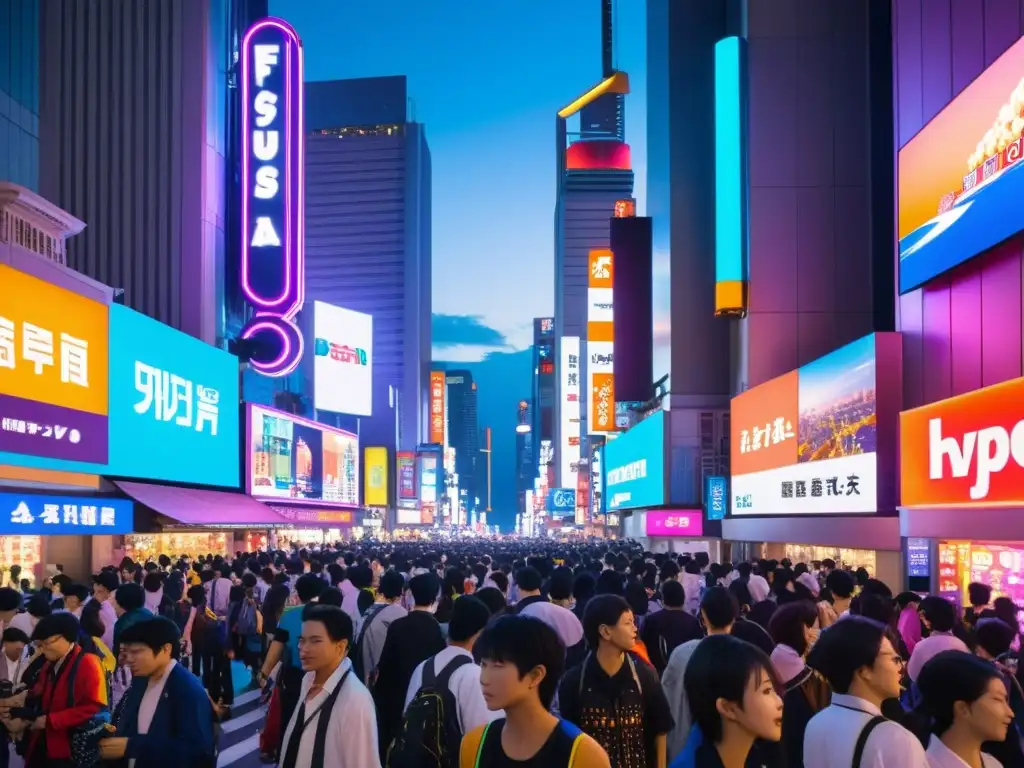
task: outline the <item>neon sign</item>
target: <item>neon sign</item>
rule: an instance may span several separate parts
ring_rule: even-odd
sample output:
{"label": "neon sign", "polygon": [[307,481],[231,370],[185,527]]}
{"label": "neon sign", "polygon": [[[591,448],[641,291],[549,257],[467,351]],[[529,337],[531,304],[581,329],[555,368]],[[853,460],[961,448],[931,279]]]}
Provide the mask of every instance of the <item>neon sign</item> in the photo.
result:
{"label": "neon sign", "polygon": [[242,218],[241,285],[255,314],[243,330],[241,338],[261,341],[250,363],[254,369],[268,376],[284,376],[295,370],[303,355],[303,338],[293,319],[304,304],[304,175],[303,64],[301,43],[293,27],[276,18],[266,18],[250,26],[242,42]]}

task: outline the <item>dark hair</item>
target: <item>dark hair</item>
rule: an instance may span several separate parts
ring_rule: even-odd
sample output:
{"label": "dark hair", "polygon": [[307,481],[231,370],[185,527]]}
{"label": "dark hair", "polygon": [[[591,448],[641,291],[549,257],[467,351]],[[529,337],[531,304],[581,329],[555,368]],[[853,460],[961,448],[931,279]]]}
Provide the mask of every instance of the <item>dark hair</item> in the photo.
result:
{"label": "dark hair", "polygon": [[736,598],[727,588],[715,586],[707,590],[701,600],[700,608],[709,629],[722,630],[733,624],[739,616],[739,608]]}
{"label": "dark hair", "polygon": [[451,641],[464,643],[483,630],[491,618],[491,611],[483,601],[471,595],[463,595],[454,601],[451,617],[449,623],[448,636]]}
{"label": "dark hair", "polygon": [[357,610],[360,616],[364,615],[375,602],[374,596],[370,590],[365,588],[359,590],[359,594],[357,596]]}
{"label": "dark hair", "polygon": [[163,587],[164,582],[162,573],[155,571],[147,573],[143,579],[143,586],[146,592],[155,593]]}
{"label": "dark hair", "polygon": [[299,599],[303,603],[309,603],[319,596],[326,586],[325,582],[318,576],[308,573],[299,577],[295,582],[295,591]]}
{"label": "dark hair", "polygon": [[850,613],[854,615],[859,615],[890,626],[897,617],[893,601],[876,594],[863,592],[851,602]]}
{"label": "dark hair", "polygon": [[807,652],[808,648],[805,633],[805,628],[811,628],[818,619],[818,614],[816,606],[808,600],[796,600],[781,606],[774,612],[769,621],[768,629],[773,641],[777,644],[782,644],[788,646],[802,656]]}
{"label": "dark hair", "polygon": [[991,600],[992,590],[990,586],[981,583],[973,582],[968,585],[968,595],[971,606],[976,607],[986,606]]}
{"label": "dark hair", "polygon": [[413,577],[409,582],[409,587],[413,597],[415,605],[421,607],[431,605],[437,601],[440,584],[438,577],[432,572],[427,572]]}
{"label": "dark hair", "polygon": [[599,644],[601,626],[615,626],[624,614],[631,612],[631,608],[625,599],[617,595],[606,595],[594,596],[586,605],[582,621],[585,638],[590,649],[596,651]]}
{"label": "dark hair", "polygon": [[100,615],[101,605],[99,601],[94,600],[85,604],[82,610],[82,615],[80,621],[81,629],[88,635],[94,638],[103,636],[106,629],[105,623]]}
{"label": "dark hair", "polygon": [[898,594],[895,599],[897,604],[901,610],[905,609],[910,604],[914,603],[919,605],[922,599],[920,595],[915,592],[910,591],[906,591]]}
{"label": "dark hair", "polygon": [[559,566],[553,571],[549,580],[549,595],[552,600],[568,600],[572,595],[574,583],[574,578],[572,570],[566,566]]}
{"label": "dark hair", "polygon": [[879,596],[887,600],[893,600],[893,592],[885,583],[877,579],[870,578],[863,584],[860,595],[870,594]]}
{"label": "dark hair", "polygon": [[1020,631],[1019,621],[1017,615],[1018,609],[1015,603],[1009,597],[997,597],[993,603],[993,609],[995,616],[1003,621],[1017,633]]}
{"label": "dark hair", "polygon": [[8,627],[3,631],[2,642],[5,643],[20,642],[26,644],[30,643],[30,639],[25,632],[17,628]]}
{"label": "dark hair", "polygon": [[392,600],[401,597],[405,584],[405,579],[398,571],[389,570],[381,575],[378,591],[386,599]]}
{"label": "dark hair", "polygon": [[347,578],[354,586],[361,589],[371,587],[373,580],[373,572],[369,565],[355,565],[347,570]]}
{"label": "dark hair", "polygon": [[853,593],[856,586],[856,582],[853,576],[849,572],[842,570],[831,570],[826,577],[825,585],[833,595],[842,598],[849,598]]}
{"label": "dark hair", "polygon": [[32,595],[26,602],[26,612],[30,615],[36,618],[42,618],[48,616],[52,613],[52,608],[50,600],[50,594],[47,592],[42,592]]}
{"label": "dark hair", "polygon": [[687,665],[684,677],[684,685],[694,724],[699,726],[706,741],[712,744],[722,741],[723,735],[721,716],[717,709],[718,698],[742,705],[746,690],[752,679],[757,680],[764,678],[774,681],[773,667],[767,655],[756,646],[728,635],[717,635],[706,638],[698,643]]}
{"label": "dark hair", "polygon": [[497,587],[488,586],[476,591],[473,596],[480,600],[486,605],[493,616],[503,613],[507,609],[507,604],[505,596]]}
{"label": "dark hair", "polygon": [[857,672],[862,668],[874,666],[880,651],[882,641],[886,634],[886,627],[880,623],[861,616],[849,615],[822,631],[807,659],[807,665],[825,677],[836,693],[847,694]]}
{"label": "dark hair", "polygon": [[494,571],[489,576],[490,579],[502,593],[507,594],[509,585],[508,576],[501,571]]}
{"label": "dark hair", "polygon": [[32,641],[36,642],[43,641],[55,636],[60,636],[71,643],[75,643],[79,637],[80,629],[80,624],[77,618],[71,613],[62,612],[43,617],[39,620],[32,634]]}
{"label": "dark hair", "polygon": [[180,632],[174,622],[163,617],[154,617],[128,626],[120,633],[119,642],[121,646],[134,643],[141,644],[151,649],[154,655],[158,654],[164,646],[170,646],[169,654],[173,656],[180,638]]}
{"label": "dark hair", "polygon": [[622,596],[624,592],[622,578],[621,574],[614,570],[604,570],[597,576],[595,587],[595,595],[617,595]]}
{"label": "dark hair", "polygon": [[940,736],[953,725],[955,703],[961,700],[970,704],[984,696],[989,684],[994,679],[1002,681],[1001,674],[993,664],[961,651],[951,650],[940,652],[924,664],[915,682],[921,695],[921,702],[916,709],[931,718],[933,731]]}
{"label": "dark hair", "polygon": [[626,586],[625,597],[631,609],[636,616],[645,616],[649,610],[649,600],[646,589],[642,583],[631,579]]}
{"label": "dark hair", "polygon": [[303,622],[318,622],[323,624],[330,639],[334,642],[347,641],[350,649],[354,630],[351,617],[339,607],[323,605],[312,605],[304,609],[302,617]]}
{"label": "dark hair", "polygon": [[126,612],[143,608],[145,604],[145,591],[140,585],[133,583],[125,583],[116,588],[114,596],[118,605]]}
{"label": "dark hair", "polygon": [[565,647],[557,632],[543,621],[532,617],[519,615],[509,615],[498,618],[483,631],[474,649],[481,660],[514,664],[521,679],[537,666],[544,667],[546,673],[538,688],[540,703],[546,708],[550,707],[565,666]]}
{"label": "dark hair", "polygon": [[685,591],[683,587],[679,582],[672,579],[663,583],[661,587],[662,601],[665,606],[671,608],[682,608],[685,603]]}
{"label": "dark hair", "polygon": [[317,600],[317,604],[337,607],[341,608],[343,601],[343,596],[339,588],[333,587],[326,587],[321,592]]}
{"label": "dark hair", "polygon": [[999,618],[979,618],[974,629],[974,639],[978,647],[982,648],[991,658],[997,658],[1009,651],[1011,647],[1016,634],[1012,628]]}
{"label": "dark hair", "polygon": [[922,600],[920,609],[924,617],[930,624],[932,632],[952,632],[957,622],[957,614],[955,608],[947,599],[934,595],[930,595]]}
{"label": "dark hair", "polygon": [[0,611],[13,611],[17,610],[22,606],[23,598],[21,594],[16,590],[10,587],[4,587],[0,589]]}
{"label": "dark hair", "polygon": [[192,605],[196,607],[202,605],[206,600],[206,595],[204,587],[201,585],[194,585],[188,589],[186,594]]}
{"label": "dark hair", "polygon": [[538,570],[531,566],[524,566],[515,572],[515,581],[521,591],[531,591],[540,590],[542,585],[542,578]]}

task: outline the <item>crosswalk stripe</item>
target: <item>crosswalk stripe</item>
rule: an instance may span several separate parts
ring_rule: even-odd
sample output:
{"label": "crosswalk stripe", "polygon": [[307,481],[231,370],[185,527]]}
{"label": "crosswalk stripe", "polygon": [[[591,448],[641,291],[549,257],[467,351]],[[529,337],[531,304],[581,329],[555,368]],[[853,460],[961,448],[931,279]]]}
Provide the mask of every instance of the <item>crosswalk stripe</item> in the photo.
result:
{"label": "crosswalk stripe", "polygon": [[257,700],[262,695],[262,691],[259,689],[254,689],[235,696],[233,707],[235,708],[239,708],[247,704],[252,701]]}
{"label": "crosswalk stripe", "polygon": [[233,733],[249,726],[262,720],[264,716],[263,709],[259,707],[241,716],[233,717],[222,724],[220,729],[225,733]]}
{"label": "crosswalk stripe", "polygon": [[256,732],[251,736],[243,741],[221,752],[218,757],[217,768],[224,768],[259,750],[260,733]]}

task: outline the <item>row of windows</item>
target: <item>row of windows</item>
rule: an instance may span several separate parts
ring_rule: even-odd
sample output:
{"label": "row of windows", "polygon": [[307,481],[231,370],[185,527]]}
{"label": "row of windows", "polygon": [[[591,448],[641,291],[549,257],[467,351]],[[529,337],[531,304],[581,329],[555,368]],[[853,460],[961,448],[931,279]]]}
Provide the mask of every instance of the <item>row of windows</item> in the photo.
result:
{"label": "row of windows", "polygon": [[364,126],[351,126],[327,129],[323,129],[312,132],[313,136],[332,136],[340,138],[353,137],[358,136],[362,137],[369,136],[387,136],[400,135],[402,131],[403,126],[396,124],[384,124],[386,125]]}
{"label": "row of windows", "polygon": [[0,89],[36,115],[39,111],[39,83],[40,11],[39,0],[0,0]]}

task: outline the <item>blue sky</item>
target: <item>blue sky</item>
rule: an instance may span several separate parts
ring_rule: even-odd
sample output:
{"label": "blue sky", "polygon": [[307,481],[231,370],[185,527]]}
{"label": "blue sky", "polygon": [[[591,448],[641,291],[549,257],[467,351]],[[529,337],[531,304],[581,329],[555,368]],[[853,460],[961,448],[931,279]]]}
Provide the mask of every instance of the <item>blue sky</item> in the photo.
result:
{"label": "blue sky", "polygon": [[[469,0],[361,2],[349,0],[271,0],[271,12],[293,23],[304,43],[307,80],[406,74],[416,122],[425,123],[433,164],[433,296],[435,360],[479,361],[489,352],[523,349],[531,344],[533,318],[553,313],[554,113],[600,79],[600,0]],[[632,148],[641,213],[646,182],[645,23],[643,0],[617,0],[616,66],[630,73],[633,92],[627,103],[627,138]]]}

